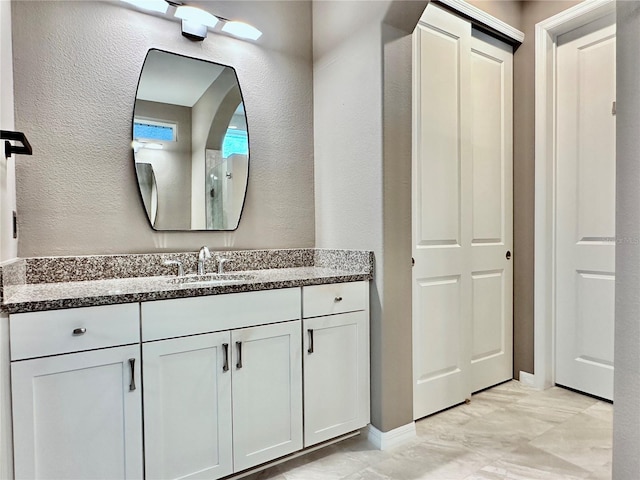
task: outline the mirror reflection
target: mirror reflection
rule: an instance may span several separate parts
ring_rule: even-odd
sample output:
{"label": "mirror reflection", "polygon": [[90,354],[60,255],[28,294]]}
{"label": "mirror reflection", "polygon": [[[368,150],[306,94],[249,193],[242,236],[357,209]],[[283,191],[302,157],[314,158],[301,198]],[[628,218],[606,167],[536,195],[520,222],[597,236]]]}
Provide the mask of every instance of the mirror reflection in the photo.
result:
{"label": "mirror reflection", "polygon": [[142,202],[152,227],[157,230],[233,230],[237,228],[242,211],[247,186],[249,162],[249,145],[246,118],[240,88],[233,68],[210,62],[153,49],[148,52],[140,77],[134,106],[133,125],[133,146],[137,179]]}

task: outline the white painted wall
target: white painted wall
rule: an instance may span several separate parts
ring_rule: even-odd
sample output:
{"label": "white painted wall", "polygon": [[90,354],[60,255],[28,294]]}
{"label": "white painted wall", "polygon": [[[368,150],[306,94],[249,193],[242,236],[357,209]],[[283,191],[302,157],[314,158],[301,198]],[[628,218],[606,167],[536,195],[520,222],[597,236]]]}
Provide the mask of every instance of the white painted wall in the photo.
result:
{"label": "white painted wall", "polygon": [[[33,157],[22,157],[17,164],[17,190],[21,256],[96,254],[194,250],[205,244],[212,248],[238,248],[313,247],[315,237],[313,183],[311,24],[310,2],[269,1],[207,2],[207,6],[223,17],[248,20],[265,32],[257,44],[210,33],[205,42],[193,42],[181,36],[179,23],[123,7],[123,2],[82,1],[78,2],[21,1],[13,3],[16,126],[27,133],[35,151]],[[138,77],[148,49],[152,47],[235,66],[245,101],[251,146],[250,174],[245,209],[237,232],[154,232],[149,225],[137,189],[131,149],[131,121]]]}
{"label": "white painted wall", "polygon": [[614,401],[613,477],[617,480],[635,480],[640,478],[640,396],[640,137],[638,133],[640,119],[640,1],[619,1],[617,5],[617,107],[616,122],[617,126],[616,235],[616,293]]}

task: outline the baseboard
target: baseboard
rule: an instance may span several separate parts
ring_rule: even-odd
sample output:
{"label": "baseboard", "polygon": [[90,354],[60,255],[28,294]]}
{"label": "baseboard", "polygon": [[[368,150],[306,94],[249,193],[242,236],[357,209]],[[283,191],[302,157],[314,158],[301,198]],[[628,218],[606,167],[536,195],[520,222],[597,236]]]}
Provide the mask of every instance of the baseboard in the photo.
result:
{"label": "baseboard", "polygon": [[520,371],[519,376],[519,380],[522,384],[530,387],[535,388],[535,377],[533,374],[526,372]]}
{"label": "baseboard", "polygon": [[386,450],[392,448],[416,437],[416,431],[415,422],[410,423],[387,432],[382,432],[372,425],[369,425],[367,431],[367,440],[380,450]]}

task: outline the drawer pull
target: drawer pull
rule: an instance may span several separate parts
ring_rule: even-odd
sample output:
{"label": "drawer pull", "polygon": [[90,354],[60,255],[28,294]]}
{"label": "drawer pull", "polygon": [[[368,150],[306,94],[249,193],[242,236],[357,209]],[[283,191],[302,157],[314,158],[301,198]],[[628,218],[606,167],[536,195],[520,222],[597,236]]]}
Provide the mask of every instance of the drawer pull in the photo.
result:
{"label": "drawer pull", "polygon": [[335,298],[335,302],[341,302],[343,299],[343,297],[341,296],[336,296]]}
{"label": "drawer pull", "polygon": [[84,328],[77,328],[73,330],[73,336],[78,336],[83,335],[86,333],[87,329],[83,327]]}
{"label": "drawer pull", "polygon": [[224,354],[224,360],[223,369],[222,367],[223,372],[227,372],[229,369],[229,344],[227,343],[223,343],[222,346],[223,346]]}
{"label": "drawer pull", "polygon": [[313,329],[309,329],[307,330],[309,337],[309,346],[307,351],[310,354],[314,353],[314,331]]}
{"label": "drawer pull", "polygon": [[130,378],[129,391],[133,391],[136,389],[135,380],[135,358],[131,358],[127,361],[129,362],[130,370]]}
{"label": "drawer pull", "polygon": [[237,369],[241,369],[242,367],[242,342],[238,341],[236,343],[237,350],[237,354],[238,360],[237,359],[236,367]]}

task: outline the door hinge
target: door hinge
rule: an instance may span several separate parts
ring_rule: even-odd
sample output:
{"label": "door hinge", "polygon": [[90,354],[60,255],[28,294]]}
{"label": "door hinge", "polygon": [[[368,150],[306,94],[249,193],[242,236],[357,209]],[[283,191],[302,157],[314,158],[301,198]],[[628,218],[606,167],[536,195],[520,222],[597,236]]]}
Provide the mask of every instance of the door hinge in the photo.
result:
{"label": "door hinge", "polygon": [[16,239],[17,239],[17,214],[15,210],[14,212],[13,210],[12,215],[13,213],[12,220],[13,238]]}
{"label": "door hinge", "polygon": [[616,114],[616,101],[613,101],[612,104],[612,109],[611,113],[614,117]]}

